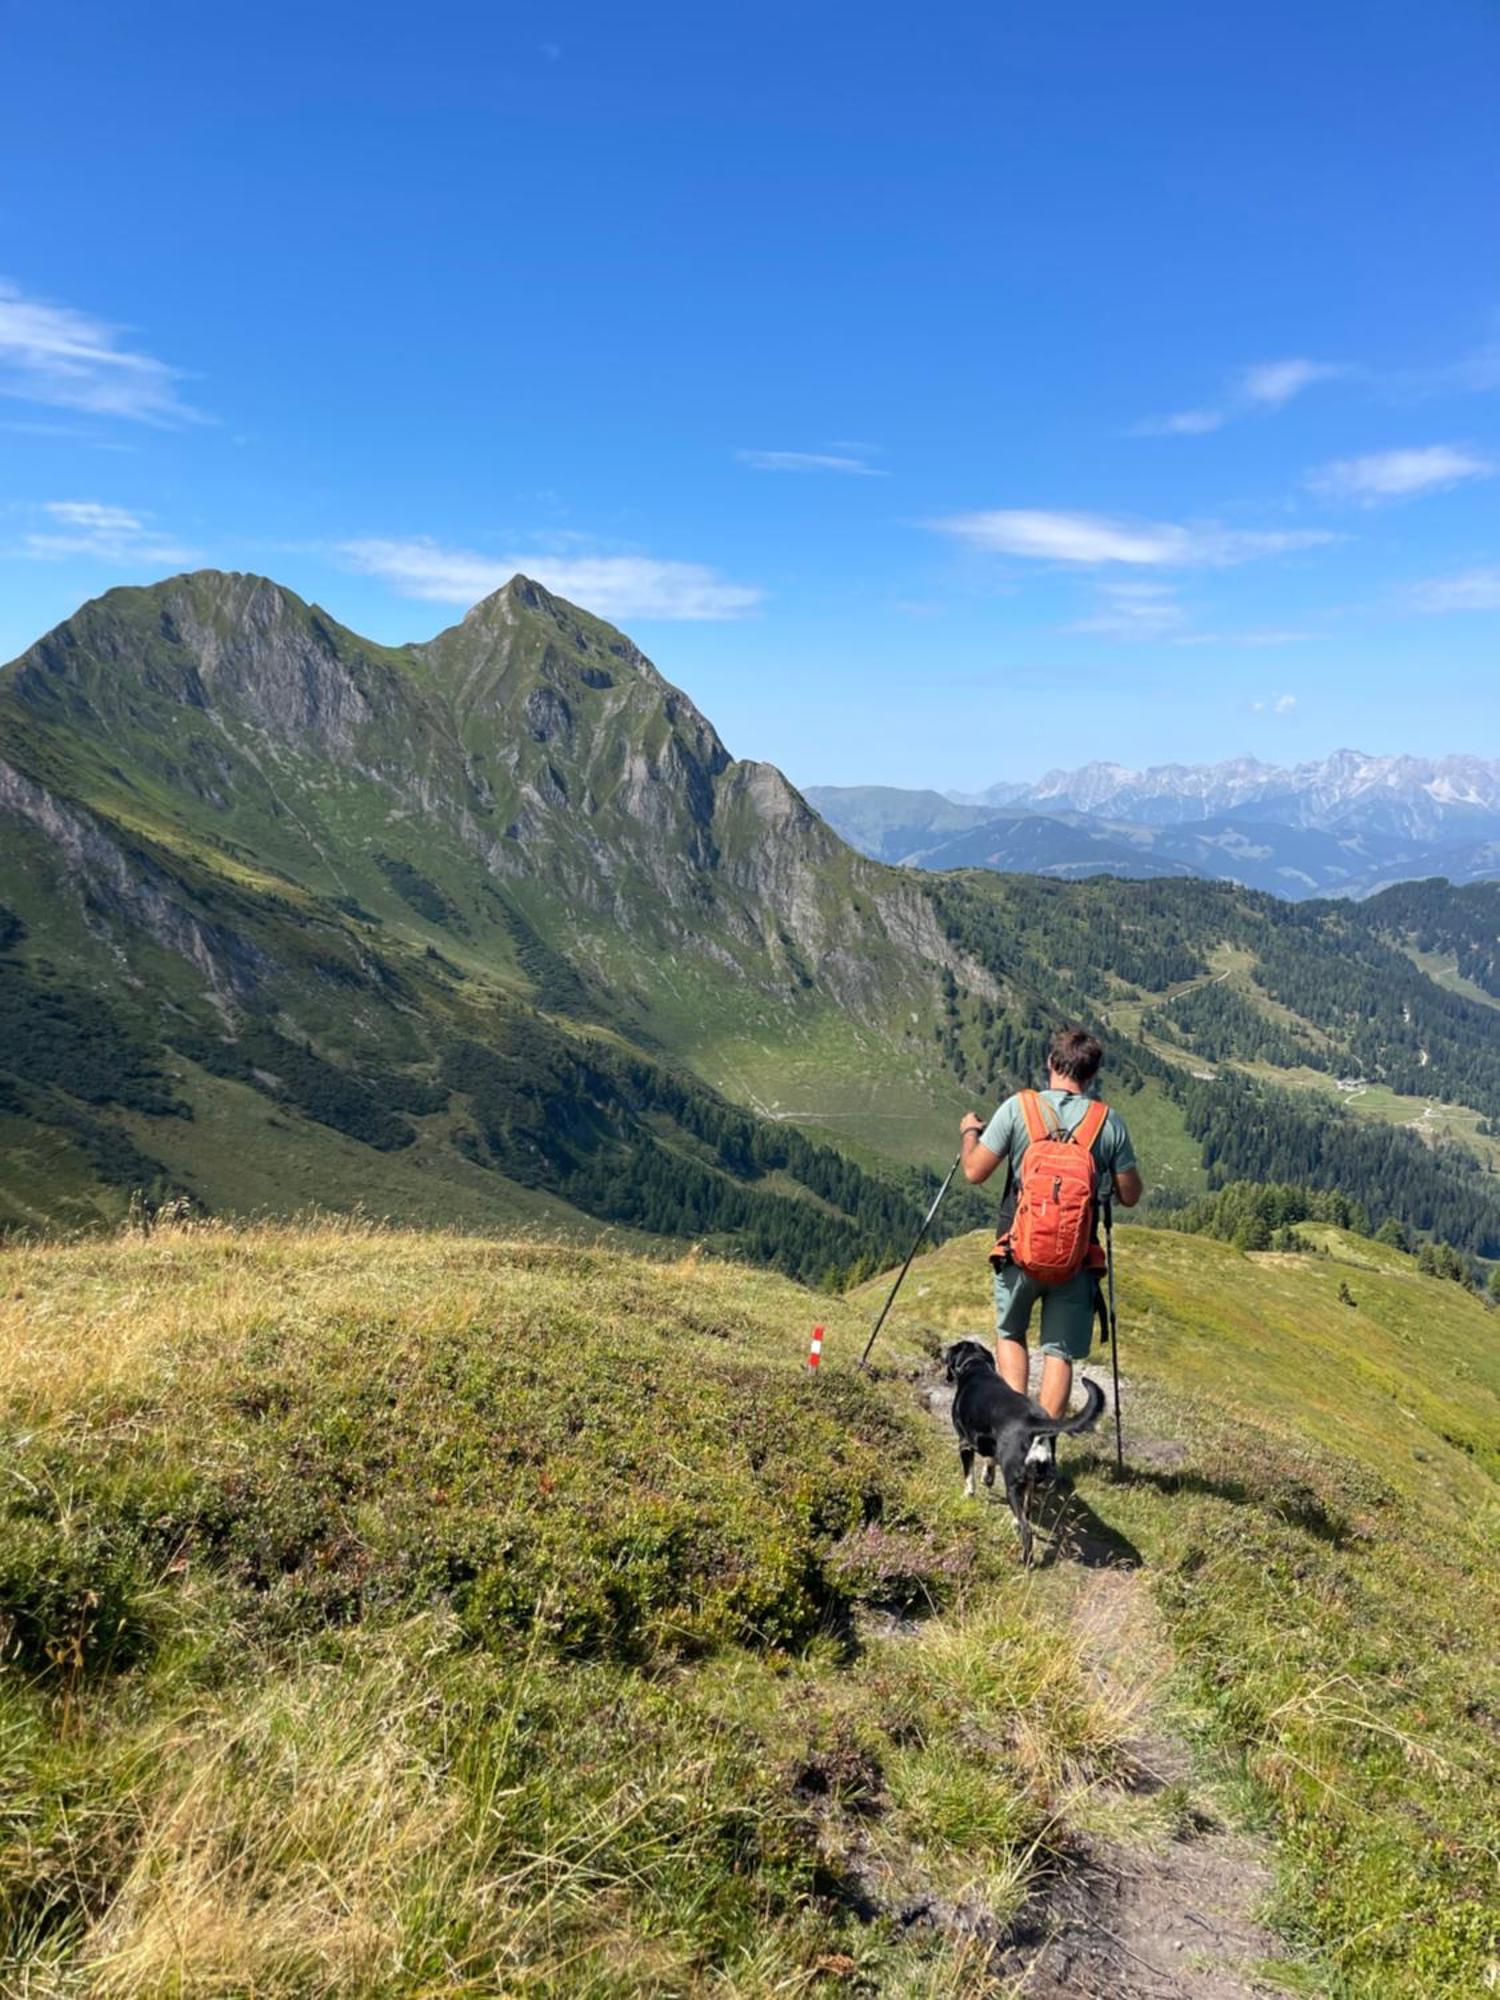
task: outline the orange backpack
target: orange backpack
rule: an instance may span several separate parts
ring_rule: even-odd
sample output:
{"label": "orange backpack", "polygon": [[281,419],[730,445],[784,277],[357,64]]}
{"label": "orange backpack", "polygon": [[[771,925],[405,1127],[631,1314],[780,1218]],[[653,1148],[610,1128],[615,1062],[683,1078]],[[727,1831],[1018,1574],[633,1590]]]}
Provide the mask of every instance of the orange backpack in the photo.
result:
{"label": "orange backpack", "polygon": [[1055,1108],[1033,1090],[1018,1094],[1029,1138],[1015,1177],[1015,1208],[1008,1230],[1002,1229],[991,1256],[992,1265],[1015,1264],[1037,1283],[1049,1287],[1067,1282],[1086,1266],[1103,1264],[1095,1241],[1098,1171],[1092,1149],[1108,1117],[1108,1106],[1094,1099],[1073,1131],[1065,1130]]}

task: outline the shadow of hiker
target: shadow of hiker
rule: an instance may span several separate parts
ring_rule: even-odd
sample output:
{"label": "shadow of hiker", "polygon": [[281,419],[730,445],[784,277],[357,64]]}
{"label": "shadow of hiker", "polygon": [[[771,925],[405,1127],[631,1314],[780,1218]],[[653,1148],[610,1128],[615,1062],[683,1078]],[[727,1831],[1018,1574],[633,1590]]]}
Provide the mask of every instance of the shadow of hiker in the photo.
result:
{"label": "shadow of hiker", "polygon": [[1047,1568],[1060,1561],[1068,1561],[1088,1569],[1138,1569],[1143,1563],[1142,1551],[1120,1531],[1106,1523],[1066,1478],[1050,1490],[1044,1489],[1033,1505],[1032,1522],[1037,1538],[1034,1568]]}
{"label": "shadow of hiker", "polygon": [[1122,1473],[1108,1456],[1096,1453],[1079,1456],[1073,1468],[1107,1480],[1110,1485],[1153,1490],[1167,1498],[1188,1495],[1217,1499],[1235,1507],[1257,1507],[1333,1548],[1343,1548],[1353,1536],[1352,1525],[1347,1516],[1329,1510],[1314,1489],[1304,1481],[1294,1479],[1257,1485],[1238,1477],[1220,1477],[1191,1466],[1175,1465],[1163,1468],[1128,1461]]}

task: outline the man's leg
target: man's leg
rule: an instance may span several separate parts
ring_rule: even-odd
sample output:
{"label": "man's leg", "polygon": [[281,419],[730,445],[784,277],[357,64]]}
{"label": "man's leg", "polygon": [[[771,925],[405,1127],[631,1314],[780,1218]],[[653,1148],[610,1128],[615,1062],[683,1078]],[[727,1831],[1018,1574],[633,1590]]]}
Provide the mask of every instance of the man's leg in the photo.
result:
{"label": "man's leg", "polygon": [[1061,1417],[1066,1411],[1073,1381],[1073,1364],[1070,1360],[1053,1353],[1044,1353],[1042,1375],[1037,1399],[1049,1415],[1055,1418]]}
{"label": "man's leg", "polygon": [[997,1270],[994,1277],[994,1294],[996,1314],[996,1362],[1001,1379],[1012,1389],[1023,1395],[1027,1393],[1029,1360],[1027,1348],[1027,1331],[1037,1290],[1032,1281],[1012,1265]]}
{"label": "man's leg", "polygon": [[1086,1360],[1092,1344],[1095,1294],[1093,1274],[1086,1271],[1045,1295],[1042,1310],[1041,1345],[1044,1366],[1037,1399],[1052,1418],[1064,1416],[1073,1384],[1074,1363]]}
{"label": "man's leg", "polygon": [[1029,1356],[1025,1337],[999,1335],[996,1342],[997,1365],[1002,1380],[1012,1389],[1024,1395],[1028,1392]]}

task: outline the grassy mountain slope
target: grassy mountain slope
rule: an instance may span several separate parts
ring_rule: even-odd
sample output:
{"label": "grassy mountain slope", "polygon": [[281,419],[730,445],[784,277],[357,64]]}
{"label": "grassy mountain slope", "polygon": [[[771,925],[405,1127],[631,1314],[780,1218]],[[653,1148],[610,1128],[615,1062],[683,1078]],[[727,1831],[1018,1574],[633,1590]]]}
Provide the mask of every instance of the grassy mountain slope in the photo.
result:
{"label": "grassy mountain slope", "polygon": [[806,789],[807,800],[850,845],[873,858],[895,863],[911,861],[942,841],[981,826],[994,815],[987,808],[955,803],[939,793],[878,786],[816,786]]}
{"label": "grassy mountain slope", "polygon": [[[861,1870],[886,1860],[917,1893],[1017,1907],[1035,1842],[1049,1839],[1056,1791],[1112,1769],[1124,1723],[1011,1603],[980,1588],[1009,1567],[931,1474],[925,1418],[888,1387],[802,1371],[810,1300],[784,1281],[720,1266],[667,1268],[600,1251],[322,1228],[305,1231],[158,1230],[150,1239],[0,1253],[0,1365],[11,1469],[1,1539],[0,1983],[37,1993],[248,1992],[287,1996],[510,1992],[577,1996],[833,1989],[853,1973],[865,1990],[973,1993],[976,1940],[862,1914]],[[988,1697],[996,1725],[1037,1701],[1025,1743],[986,1769],[987,1798],[963,1769],[977,1663],[1000,1657],[1007,1677]],[[921,1647],[855,1637],[855,1619],[948,1606]],[[833,1300],[821,1307],[848,1346],[856,1319]]]}
{"label": "grassy mountain slope", "polygon": [[[1482,891],[1412,884],[1396,903],[1296,905],[1211,883],[1069,885],[968,873],[937,878],[934,892],[949,937],[1010,995],[1050,993],[1052,1019],[1061,1011],[1100,1025],[1113,1046],[1109,1090],[1129,1113],[1144,1101],[1162,1148],[1160,1176],[1174,1195],[1191,1192],[1195,1178],[1278,1180],[1340,1189],[1379,1217],[1392,1213],[1486,1258],[1500,1257],[1500,1197],[1491,1129],[1500,1105],[1500,1014],[1487,999],[1431,977],[1416,940],[1444,938],[1481,972]],[[1029,1051],[1024,1008],[950,993],[940,1034],[949,1065],[977,1091],[984,1076],[1024,1074]],[[1030,1047],[1048,1015],[1032,1009]]]}
{"label": "grassy mountain slope", "polygon": [[[1203,1826],[1267,1816],[1283,1863],[1275,1910],[1292,1935],[1278,1981],[1330,1997],[1479,1991],[1486,1961],[1485,1744],[1500,1708],[1484,1638],[1495,1606],[1485,1564],[1500,1397],[1483,1309],[1379,1248],[1335,1242],[1333,1258],[1244,1258],[1222,1245],[1134,1230],[1122,1254],[1134,1477],[1114,1484],[1102,1443],[1071,1450],[1079,1484],[1055,1559],[1023,1579],[1002,1509],[963,1501],[951,1445],[913,1392],[933,1334],[983,1323],[983,1241],[951,1244],[919,1266],[875,1378],[855,1374],[864,1300],[819,1300],[771,1275],[690,1260],[673,1267],[596,1249],[319,1225],[311,1229],[162,1227],[150,1236],[0,1251],[0,1382],[10,1470],[0,1520],[1,1981],[34,1994],[226,1991],[308,1997],[483,1991],[578,1996],[844,1991],[963,1996],[1006,1993],[1026,1913],[1101,1835],[1190,1879]],[[1069,1546],[1143,1560],[1176,1660],[1134,1665],[1131,1695],[1102,1682],[1075,1615],[1096,1574],[1067,1559]],[[1142,1705],[1198,1738],[1198,1762],[1164,1787],[1141,1771]],[[814,1311],[830,1329],[822,1376],[801,1365]]]}
{"label": "grassy mountain slope", "polygon": [[[779,1172],[825,1202],[838,1171],[810,1171],[797,1133],[729,1112],[682,1068],[735,1073],[735,1044],[813,1039],[844,1067],[901,1075],[932,1120],[912,1018],[930,1019],[939,971],[957,962],[919,891],[847,851],[771,769],[732,761],[707,723],[620,634],[520,579],[427,646],[376,648],[265,580],[206,573],[99,599],[0,676],[0,835],[5,861],[0,957],[2,1115],[30,1140],[0,1221],[80,1220],[119,1209],[131,1187],[183,1188],[203,1205],[244,1209],[280,1180],[293,1207],[313,1188],[329,1206],[376,1202],[409,1216],[480,1213],[489,1188],[498,1221],[532,1212],[537,1188],[566,1216],[742,1238],[748,1201],[778,1241],[808,1233],[807,1219],[758,1183]],[[887,1254],[908,1214],[886,1186],[846,1177],[826,1239],[795,1253],[792,1269]],[[312,1126],[382,1156],[364,1164]],[[462,1050],[499,1051],[505,1075]],[[204,1075],[244,1086],[234,1100]]]}
{"label": "grassy mountain slope", "polygon": [[[1306,1989],[1328,1995],[1458,1995],[1481,1991],[1494,1966],[1495,1754],[1500,1698],[1492,1638],[1500,1613],[1492,1556],[1500,1526],[1500,1350],[1495,1312],[1450,1283],[1420,1276],[1410,1256],[1345,1232],[1306,1224],[1307,1254],[1244,1254],[1222,1243],[1136,1227],[1120,1232],[1119,1289],[1129,1480],[1116,1483],[1108,1425],[1074,1455],[1077,1517],[1095,1516],[1138,1551],[1177,1657],[1177,1695],[1200,1738],[1239,1762],[1277,1831],[1284,1862],[1278,1902],[1284,1927],[1315,1949],[1325,1968]],[[908,1315],[943,1338],[986,1329],[984,1239],[957,1238],[913,1267]],[[1108,1357],[1097,1354],[1090,1370],[1108,1380]]]}

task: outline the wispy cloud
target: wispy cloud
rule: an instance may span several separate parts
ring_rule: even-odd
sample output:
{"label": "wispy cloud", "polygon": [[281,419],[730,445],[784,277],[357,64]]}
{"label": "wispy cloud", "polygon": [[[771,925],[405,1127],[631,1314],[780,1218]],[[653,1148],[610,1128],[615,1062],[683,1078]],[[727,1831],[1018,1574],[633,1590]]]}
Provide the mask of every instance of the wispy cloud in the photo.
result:
{"label": "wispy cloud", "polygon": [[74,500],[41,503],[34,511],[45,519],[46,526],[25,532],[9,553],[28,559],[50,561],[87,557],[159,566],[180,564],[192,560],[196,552],[173,542],[151,526],[151,517],[103,502]]}
{"label": "wispy cloud", "polygon": [[1239,632],[1194,632],[1181,636],[1174,643],[1185,646],[1235,647],[1256,650],[1317,642],[1319,634],[1298,628],[1250,628]]}
{"label": "wispy cloud", "polygon": [[1037,510],[997,510],[953,516],[931,522],[929,526],[974,548],[1025,559],[1093,566],[1116,564],[1153,567],[1222,567],[1326,544],[1340,538],[1323,530],[1253,531],[1229,529],[1213,523],[1186,525],[1144,522],[1088,514]]}
{"label": "wispy cloud", "polygon": [[1407,594],[1407,602],[1417,610],[1432,613],[1500,611],[1500,567],[1478,567],[1445,577],[1430,579],[1413,587]]}
{"label": "wispy cloud", "polygon": [[1133,426],[1134,436],[1187,436],[1213,433],[1237,417],[1281,407],[1318,382],[1330,379],[1348,372],[1339,365],[1314,361],[1305,357],[1294,357],[1254,364],[1240,370],[1227,387],[1222,402],[1212,407],[1194,407],[1140,422]]}
{"label": "wispy cloud", "polygon": [[27,296],[16,285],[0,279],[0,394],[32,402],[160,425],[206,420],[176,392],[181,372],[124,344],[124,330],[70,308]]}
{"label": "wispy cloud", "polygon": [[1493,462],[1468,449],[1445,445],[1390,450],[1332,462],[1311,472],[1305,482],[1309,489],[1330,500],[1370,506],[1443,490],[1464,482],[1491,476],[1497,470]]}
{"label": "wispy cloud", "polygon": [[1130,641],[1159,641],[1177,634],[1185,629],[1189,621],[1172,585],[1145,581],[1112,583],[1101,587],[1097,611],[1067,628],[1071,631]]}
{"label": "wispy cloud", "polygon": [[1298,357],[1252,365],[1241,372],[1238,387],[1243,399],[1253,405],[1280,408],[1314,384],[1337,377],[1343,370],[1337,365]]}
{"label": "wispy cloud", "polygon": [[1181,410],[1160,418],[1144,420],[1133,427],[1134,435],[1153,436],[1203,435],[1220,429],[1228,419],[1222,410],[1207,408]]}
{"label": "wispy cloud", "polygon": [[1097,589],[1095,611],[1065,628],[1069,632],[1087,634],[1124,642],[1145,642],[1176,647],[1267,648],[1306,642],[1315,636],[1305,631],[1274,628],[1253,628],[1236,632],[1202,630],[1181,600],[1177,585],[1155,580],[1134,580],[1102,582]]}
{"label": "wispy cloud", "polygon": [[737,462],[759,470],[777,472],[825,472],[859,476],[888,477],[886,470],[871,465],[862,457],[841,454],[786,451],[742,450],[736,453]]}
{"label": "wispy cloud", "polygon": [[1289,692],[1254,700],[1250,704],[1251,711],[1257,713],[1267,713],[1277,716],[1289,715],[1297,707],[1297,697]]}
{"label": "wispy cloud", "polygon": [[755,609],[764,595],[758,588],[729,582],[707,566],[635,555],[554,557],[538,552],[490,557],[477,552],[447,548],[426,537],[400,539],[362,538],[340,544],[336,554],[353,569],[382,579],[407,598],[468,606],[499,588],[514,575],[522,572],[552,591],[600,615],[615,618],[649,618],[679,621],[717,621],[742,617]]}

